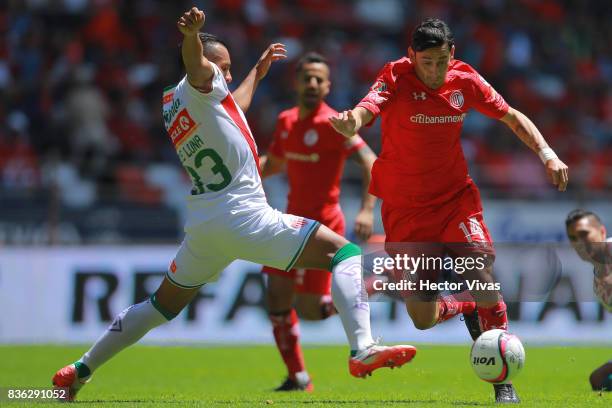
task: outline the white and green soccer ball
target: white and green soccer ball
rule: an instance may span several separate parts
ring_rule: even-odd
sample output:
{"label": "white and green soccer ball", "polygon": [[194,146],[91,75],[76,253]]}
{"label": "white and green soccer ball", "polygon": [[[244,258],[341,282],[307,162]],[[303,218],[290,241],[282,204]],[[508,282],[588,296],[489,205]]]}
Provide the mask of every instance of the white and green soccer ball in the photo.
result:
{"label": "white and green soccer ball", "polygon": [[498,329],[494,329],[482,333],[474,343],[471,350],[470,359],[472,367],[477,376],[483,380],[492,383],[507,383],[518,374],[524,366],[525,358],[525,353],[523,345],[518,337],[504,330]]}

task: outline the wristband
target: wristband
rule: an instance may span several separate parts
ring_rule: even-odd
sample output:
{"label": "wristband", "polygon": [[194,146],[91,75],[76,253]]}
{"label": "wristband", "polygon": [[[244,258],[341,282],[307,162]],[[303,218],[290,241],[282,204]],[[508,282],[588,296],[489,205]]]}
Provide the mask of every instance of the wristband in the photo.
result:
{"label": "wristband", "polygon": [[541,149],[538,154],[539,157],[543,163],[544,165],[549,160],[553,159],[557,159],[558,157],[554,151],[550,147],[546,147],[546,148]]}

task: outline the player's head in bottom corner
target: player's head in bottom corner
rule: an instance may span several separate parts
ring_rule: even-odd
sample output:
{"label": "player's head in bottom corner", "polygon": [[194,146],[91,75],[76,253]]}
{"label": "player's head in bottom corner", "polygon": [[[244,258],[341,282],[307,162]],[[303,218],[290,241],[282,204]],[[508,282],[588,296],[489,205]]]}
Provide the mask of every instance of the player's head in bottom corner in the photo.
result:
{"label": "player's head in bottom corner", "polygon": [[308,52],[299,59],[296,66],[295,88],[297,93],[297,102],[299,107],[309,110],[313,109],[326,98],[330,91],[331,82],[330,81],[330,71],[327,59],[323,56],[315,52]]}
{"label": "player's head in bottom corner", "polygon": [[[223,74],[226,82],[229,84],[232,80],[232,76],[230,71],[231,67],[231,59],[228,45],[221,39],[213,34],[207,33],[199,33],[198,36],[203,46],[203,55],[210,61],[219,67]],[[184,65],[181,52],[181,48],[182,44],[179,44],[179,61],[180,65],[184,70]]]}
{"label": "player's head in bottom corner", "polygon": [[572,246],[583,260],[590,262],[597,258],[600,252],[606,250],[606,229],[598,215],[590,211],[579,209],[575,209],[569,213],[565,221],[566,227],[566,232]]}
{"label": "player's head in bottom corner", "polygon": [[447,24],[442,20],[435,18],[429,18],[420,23],[413,31],[411,44],[408,50],[408,55],[414,66],[417,77],[428,87],[432,89],[438,89],[444,84],[450,64],[454,56],[454,36]]}

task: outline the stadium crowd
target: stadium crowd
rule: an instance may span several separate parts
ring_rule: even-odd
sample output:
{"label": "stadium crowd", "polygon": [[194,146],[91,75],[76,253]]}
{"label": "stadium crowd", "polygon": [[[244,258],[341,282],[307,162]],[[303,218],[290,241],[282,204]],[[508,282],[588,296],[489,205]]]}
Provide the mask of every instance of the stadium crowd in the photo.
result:
{"label": "stadium crowd", "polygon": [[[267,79],[262,82],[247,117],[262,152],[269,144],[277,113],[294,103],[292,75],[296,60],[303,51],[316,50],[329,57],[332,68],[332,91],[328,101],[336,109],[349,108],[364,94],[384,62],[403,57],[413,26],[424,17],[436,16],[447,21],[456,36],[456,56],[476,67],[509,102],[529,115],[570,169],[570,193],[577,198],[584,194],[609,195],[612,188],[612,41],[612,7],[604,1],[502,0],[473,0],[458,2],[423,0],[236,0],[163,2],[151,0],[9,0],[0,4],[0,29],[5,40],[0,45],[0,195],[17,190],[55,189],[65,206],[82,208],[108,196],[137,203],[179,205],[187,189],[182,170],[164,131],[161,112],[161,90],[182,78],[177,45],[180,39],[175,17],[194,3],[210,16],[204,28],[227,41],[233,54],[235,88],[268,44],[276,40],[288,45],[289,62],[275,66]],[[544,196],[555,190],[547,184],[539,159],[500,124],[475,113],[466,120],[463,140],[472,175],[487,196]],[[376,152],[380,143],[376,126],[362,135]]]}

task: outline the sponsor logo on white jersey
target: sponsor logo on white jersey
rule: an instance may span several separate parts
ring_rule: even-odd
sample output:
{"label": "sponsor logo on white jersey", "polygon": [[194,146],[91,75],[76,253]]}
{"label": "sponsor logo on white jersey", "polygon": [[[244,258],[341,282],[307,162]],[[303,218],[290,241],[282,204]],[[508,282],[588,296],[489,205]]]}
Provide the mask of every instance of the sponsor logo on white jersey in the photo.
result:
{"label": "sponsor logo on white jersey", "polygon": [[[164,103],[163,116],[166,125],[170,124],[170,123],[181,107],[181,102],[179,98],[173,100],[171,98],[169,102],[165,102]],[[167,96],[169,95],[173,97],[173,93],[164,96],[164,102],[165,101]],[[170,102],[172,103],[170,106]]]}
{"label": "sponsor logo on white jersey", "polygon": [[467,115],[468,114],[464,113],[460,115],[451,115],[435,116],[431,116],[423,114],[419,114],[411,116],[410,119],[412,123],[425,124],[450,124],[454,123],[463,122]]}
{"label": "sponsor logo on white jersey", "polygon": [[197,127],[197,125],[190,115],[187,109],[183,108],[178,114],[170,127],[169,126],[168,132],[171,138],[173,145],[176,147],[182,143],[188,135],[189,136]]}

